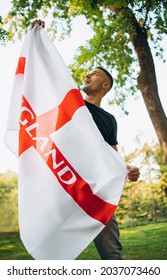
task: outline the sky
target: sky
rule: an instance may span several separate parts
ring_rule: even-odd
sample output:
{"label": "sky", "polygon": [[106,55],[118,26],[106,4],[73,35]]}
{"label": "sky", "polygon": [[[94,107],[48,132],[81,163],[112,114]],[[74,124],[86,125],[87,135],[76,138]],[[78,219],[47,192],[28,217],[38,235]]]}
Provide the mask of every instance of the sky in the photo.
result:
{"label": "sky", "polygon": [[[138,134],[142,143],[151,143],[153,140],[158,141],[154,130],[141,96],[136,102],[131,98],[128,102],[129,115],[127,117],[123,114],[118,106],[109,106],[108,101],[114,92],[113,88],[105,98],[102,104],[102,107],[114,115],[118,124],[118,143],[119,141],[118,149],[122,149],[123,146],[126,154],[133,151],[136,145],[135,139]],[[15,71],[23,40],[13,43],[9,43],[6,47],[0,46],[0,91],[1,95],[0,108],[0,173],[9,170],[18,172],[17,158],[7,149],[4,143],[4,137],[6,129],[7,118],[9,113],[9,106]],[[72,33],[70,37],[61,42],[57,40],[54,43],[60,54],[67,65],[71,62],[76,50],[78,46],[82,45],[85,41],[91,37],[91,32],[89,27],[87,26],[83,17],[81,17],[79,22],[73,24]],[[160,98],[164,108],[167,113],[167,96],[166,92],[167,62],[165,63],[154,57]],[[9,8],[9,1],[5,1],[0,0],[1,11],[1,15],[5,14]],[[164,52],[164,56],[167,60],[167,47]],[[167,38],[163,44],[167,46]],[[135,158],[134,163],[135,165]]]}

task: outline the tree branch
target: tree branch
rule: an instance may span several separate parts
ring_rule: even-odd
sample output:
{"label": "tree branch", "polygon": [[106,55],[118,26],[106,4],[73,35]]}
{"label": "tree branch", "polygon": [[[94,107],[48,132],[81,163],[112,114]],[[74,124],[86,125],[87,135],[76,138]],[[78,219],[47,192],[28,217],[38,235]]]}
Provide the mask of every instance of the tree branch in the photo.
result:
{"label": "tree branch", "polygon": [[150,10],[151,4],[149,0],[148,3],[149,1],[148,6],[146,3],[146,8],[147,6],[146,10],[146,14],[143,26],[143,29],[145,27],[148,17],[148,15]]}

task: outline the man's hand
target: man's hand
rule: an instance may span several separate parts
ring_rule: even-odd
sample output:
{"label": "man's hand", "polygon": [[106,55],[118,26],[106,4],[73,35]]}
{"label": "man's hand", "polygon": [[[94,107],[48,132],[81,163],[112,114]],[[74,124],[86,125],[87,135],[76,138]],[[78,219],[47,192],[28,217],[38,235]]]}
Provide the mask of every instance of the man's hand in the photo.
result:
{"label": "man's hand", "polygon": [[45,22],[39,19],[37,19],[33,21],[31,25],[32,25],[32,29],[35,25],[39,25],[43,27],[44,29],[45,27]]}
{"label": "man's hand", "polygon": [[137,181],[139,177],[140,174],[139,169],[139,168],[135,166],[131,166],[127,165],[128,177],[129,180],[132,181]]}

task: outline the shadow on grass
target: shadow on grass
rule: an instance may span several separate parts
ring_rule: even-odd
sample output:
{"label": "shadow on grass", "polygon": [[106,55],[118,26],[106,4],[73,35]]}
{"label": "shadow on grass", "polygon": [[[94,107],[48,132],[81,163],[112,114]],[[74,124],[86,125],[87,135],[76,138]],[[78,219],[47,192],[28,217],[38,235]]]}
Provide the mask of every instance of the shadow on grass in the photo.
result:
{"label": "shadow on grass", "polygon": [[23,244],[20,239],[19,233],[0,233],[0,259],[3,260],[31,260],[33,259],[27,252]]}

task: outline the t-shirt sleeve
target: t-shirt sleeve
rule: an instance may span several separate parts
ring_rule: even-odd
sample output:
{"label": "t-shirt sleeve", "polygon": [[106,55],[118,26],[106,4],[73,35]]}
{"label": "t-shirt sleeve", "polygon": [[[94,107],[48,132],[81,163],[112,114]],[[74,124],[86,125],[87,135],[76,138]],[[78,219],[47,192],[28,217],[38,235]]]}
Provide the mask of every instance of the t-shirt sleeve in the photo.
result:
{"label": "t-shirt sleeve", "polygon": [[116,145],[118,144],[117,139],[117,122],[114,116],[112,116],[110,123],[110,130],[108,136],[108,140],[107,142],[112,146]]}

